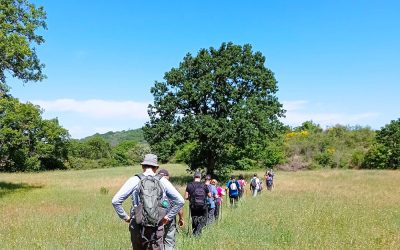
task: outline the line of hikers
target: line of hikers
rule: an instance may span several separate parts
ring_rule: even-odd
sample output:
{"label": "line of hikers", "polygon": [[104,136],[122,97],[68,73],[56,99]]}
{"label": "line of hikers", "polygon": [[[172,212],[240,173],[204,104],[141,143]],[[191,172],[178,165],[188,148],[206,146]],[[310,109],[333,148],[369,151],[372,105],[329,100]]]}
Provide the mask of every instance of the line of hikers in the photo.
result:
{"label": "line of hikers", "polygon": [[[157,156],[153,154],[147,154],[141,164],[143,172],[132,177],[125,183],[115,195],[112,200],[112,204],[118,216],[129,224],[129,229],[131,236],[132,249],[144,249],[167,250],[174,249],[176,240],[177,224],[182,228],[185,224],[183,212],[184,199],[189,200],[189,216],[192,221],[192,234],[196,236],[200,235],[204,227],[218,221],[222,212],[222,197],[228,194],[231,207],[235,207],[245,192],[245,188],[247,184],[242,174],[237,181],[234,175],[227,183],[225,187],[218,186],[217,180],[213,179],[208,175],[205,176],[205,182],[200,181],[202,177],[200,172],[195,172],[193,182],[189,183],[186,188],[184,198],[182,196],[172,184],[169,180],[170,176],[168,170],[162,169],[157,173],[159,166],[157,162]],[[250,189],[254,198],[262,189],[262,183],[258,178],[256,173],[250,181]],[[272,191],[274,174],[271,169],[265,175],[267,189]],[[121,204],[130,196],[132,200],[132,208],[128,215]],[[178,215],[178,224],[175,216]],[[188,234],[190,229],[188,224]]]}

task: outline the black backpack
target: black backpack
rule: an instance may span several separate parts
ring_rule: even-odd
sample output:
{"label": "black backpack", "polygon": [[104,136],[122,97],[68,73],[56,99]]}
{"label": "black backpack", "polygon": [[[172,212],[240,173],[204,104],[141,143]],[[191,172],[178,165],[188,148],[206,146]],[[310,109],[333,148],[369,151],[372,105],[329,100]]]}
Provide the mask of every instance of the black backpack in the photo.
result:
{"label": "black backpack", "polygon": [[192,209],[199,210],[203,210],[207,208],[207,199],[206,201],[207,195],[205,190],[208,189],[204,183],[197,182],[193,182],[188,185],[192,185],[191,193],[189,193],[190,197],[190,208]]}

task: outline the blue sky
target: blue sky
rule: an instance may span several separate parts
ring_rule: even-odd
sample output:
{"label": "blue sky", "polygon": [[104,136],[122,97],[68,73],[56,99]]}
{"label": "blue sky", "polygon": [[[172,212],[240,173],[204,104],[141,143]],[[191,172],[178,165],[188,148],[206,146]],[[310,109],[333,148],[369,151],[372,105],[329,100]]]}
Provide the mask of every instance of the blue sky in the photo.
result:
{"label": "blue sky", "polygon": [[399,1],[393,1],[184,1],[64,1],[34,0],[35,5],[43,5],[48,15],[48,30],[42,32],[47,42],[38,48],[39,58],[46,64],[45,73],[49,78],[40,83],[24,83],[14,79],[7,79],[15,97],[41,105],[46,118],[58,117],[62,125],[68,129],[74,138],[80,138],[98,132],[116,131],[141,127],[147,120],[146,107],[153,100],[150,90],[156,80],[161,80],[165,72],[178,65],[187,52],[194,54],[201,48],[217,47],[223,42],[231,41],[237,44],[251,43],[255,52],[260,50],[266,58],[266,66],[274,72],[279,86],[278,96],[287,111],[285,123],[294,126],[311,119],[325,127],[337,124],[370,126],[377,129],[400,116],[400,32]]}

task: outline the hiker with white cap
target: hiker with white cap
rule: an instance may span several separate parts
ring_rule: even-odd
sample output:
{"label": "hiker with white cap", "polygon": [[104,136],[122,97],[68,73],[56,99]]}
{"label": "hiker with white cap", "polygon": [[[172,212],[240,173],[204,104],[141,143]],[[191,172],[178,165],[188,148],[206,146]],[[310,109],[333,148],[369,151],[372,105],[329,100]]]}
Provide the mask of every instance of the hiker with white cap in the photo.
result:
{"label": "hiker with white cap", "polygon": [[[164,225],[168,224],[176,215],[180,211],[184,204],[184,199],[168,180],[160,175],[155,175],[159,166],[157,162],[157,156],[153,154],[146,154],[142,163],[143,173],[134,176],[129,179],[125,183],[115,195],[112,200],[112,204],[118,216],[129,224],[129,228],[131,235],[132,249],[145,249],[164,250]],[[121,204],[129,197],[132,197],[132,206],[129,216],[125,211]],[[168,200],[173,201],[173,206],[168,208],[169,204]]]}

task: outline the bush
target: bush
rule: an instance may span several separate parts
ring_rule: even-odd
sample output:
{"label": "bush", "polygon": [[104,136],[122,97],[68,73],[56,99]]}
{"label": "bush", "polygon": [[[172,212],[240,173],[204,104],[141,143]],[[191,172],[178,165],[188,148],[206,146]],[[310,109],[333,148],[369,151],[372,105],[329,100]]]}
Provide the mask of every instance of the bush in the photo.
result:
{"label": "bush", "polygon": [[[301,156],[302,162],[309,168],[321,167],[342,168],[359,168],[363,165],[364,156],[375,140],[375,132],[368,127],[364,128],[359,126],[351,127],[339,125],[323,130],[316,125],[310,122],[304,124],[300,127],[286,133],[285,138],[285,148],[286,156],[290,159],[294,156]],[[287,163],[290,165],[290,161]]]}
{"label": "bush", "polygon": [[362,168],[371,169],[376,169],[374,168],[381,169],[385,169],[388,167],[389,157],[389,152],[386,147],[382,144],[376,143],[369,149],[370,150],[366,153],[364,161],[362,165]]}
{"label": "bush", "polygon": [[260,165],[257,164],[257,161],[247,158],[243,158],[245,159],[238,160],[237,163],[236,170],[249,170],[253,169],[260,168]]}

